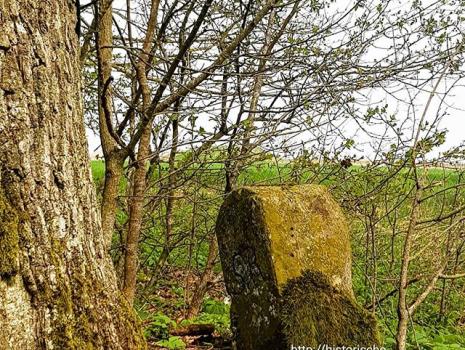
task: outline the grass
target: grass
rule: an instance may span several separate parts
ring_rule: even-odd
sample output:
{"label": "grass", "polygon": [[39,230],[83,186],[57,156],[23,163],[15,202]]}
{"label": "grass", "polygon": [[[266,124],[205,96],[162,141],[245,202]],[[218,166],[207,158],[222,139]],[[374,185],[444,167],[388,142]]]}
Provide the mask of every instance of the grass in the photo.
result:
{"label": "grass", "polygon": [[91,168],[94,182],[97,183],[102,183],[104,179],[105,173],[105,162],[102,160],[92,160],[91,163]]}

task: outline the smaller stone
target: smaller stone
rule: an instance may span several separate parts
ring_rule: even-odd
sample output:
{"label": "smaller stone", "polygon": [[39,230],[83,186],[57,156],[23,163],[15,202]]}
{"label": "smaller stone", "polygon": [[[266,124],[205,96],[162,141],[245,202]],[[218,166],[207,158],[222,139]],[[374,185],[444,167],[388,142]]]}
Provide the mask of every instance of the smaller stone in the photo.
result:
{"label": "smaller stone", "polygon": [[280,310],[283,336],[286,344],[299,344],[316,349],[321,343],[334,347],[373,347],[380,344],[380,340],[375,318],[363,308],[356,303],[354,299],[342,293],[331,285],[327,277],[319,272],[306,271],[303,275],[288,282],[282,294]]}

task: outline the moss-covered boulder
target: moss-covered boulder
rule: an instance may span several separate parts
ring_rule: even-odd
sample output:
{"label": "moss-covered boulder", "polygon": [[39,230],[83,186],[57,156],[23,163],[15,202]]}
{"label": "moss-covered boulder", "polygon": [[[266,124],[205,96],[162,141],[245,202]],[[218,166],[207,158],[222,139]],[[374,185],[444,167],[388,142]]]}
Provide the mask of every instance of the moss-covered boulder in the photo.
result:
{"label": "moss-covered boulder", "polygon": [[303,344],[308,347],[317,348],[319,344],[327,344],[333,347],[352,347],[363,346],[367,347],[379,345],[379,335],[374,317],[364,309],[357,304],[353,298],[348,296],[332,286],[326,276],[318,272],[306,271],[302,276],[291,280],[287,283],[282,294],[280,309],[280,315],[282,323],[282,333],[286,344],[293,345]]}
{"label": "moss-covered boulder", "polygon": [[[245,350],[268,349],[289,349],[290,345],[311,346],[317,343],[331,344],[332,338],[325,338],[322,324],[334,325],[334,332],[339,332],[336,326],[340,324],[353,330],[366,323],[370,327],[369,334],[376,334],[375,322],[355,304],[352,288],[351,273],[351,253],[348,229],[343,213],[324,186],[303,185],[299,186],[262,186],[241,188],[228,195],[220,210],[216,227],[222,265],[227,289],[232,298],[231,313],[231,322],[237,349]],[[352,328],[345,324],[343,315],[338,322],[332,322],[336,309],[348,315],[359,315]],[[341,336],[348,345],[356,341],[372,345],[373,335],[360,340],[348,330],[347,337]],[[334,309],[314,308],[315,303],[323,304],[326,300],[334,304]],[[309,292],[299,294],[296,286],[308,285]],[[299,328],[292,322],[299,322],[308,317],[308,322],[301,323]],[[301,305],[302,309],[294,309],[294,305]],[[305,339],[302,334],[308,335]]]}

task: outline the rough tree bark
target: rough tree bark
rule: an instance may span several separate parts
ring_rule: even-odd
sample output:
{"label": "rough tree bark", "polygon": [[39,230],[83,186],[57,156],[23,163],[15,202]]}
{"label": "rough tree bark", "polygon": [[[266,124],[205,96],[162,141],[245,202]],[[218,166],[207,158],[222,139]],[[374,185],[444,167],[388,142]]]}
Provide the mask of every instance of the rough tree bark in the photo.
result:
{"label": "rough tree bark", "polygon": [[127,303],[118,291],[115,274],[105,246],[95,194],[91,178],[80,95],[80,73],[78,39],[75,32],[76,14],[74,2],[63,0],[37,1],[27,0],[0,0],[0,254],[0,348],[8,349],[144,349],[145,344],[139,325]]}

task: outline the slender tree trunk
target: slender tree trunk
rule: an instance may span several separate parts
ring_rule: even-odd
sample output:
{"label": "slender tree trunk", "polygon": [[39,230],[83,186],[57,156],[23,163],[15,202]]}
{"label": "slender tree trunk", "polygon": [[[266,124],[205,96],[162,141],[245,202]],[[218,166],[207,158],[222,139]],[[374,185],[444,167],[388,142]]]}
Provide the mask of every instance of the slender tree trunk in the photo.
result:
{"label": "slender tree trunk", "polygon": [[166,242],[167,250],[169,250],[170,240],[173,234],[173,211],[175,198],[176,178],[176,173],[175,164],[177,152],[178,140],[178,120],[176,116],[172,123],[172,145],[169,158],[169,170],[168,189],[166,209]]}
{"label": "slender tree trunk", "polygon": [[124,162],[125,158],[121,151],[115,151],[105,155],[105,181],[102,196],[101,209],[102,229],[104,233],[106,248],[110,248],[115,227],[117,208],[118,210],[118,202],[119,190],[121,179],[124,173]]}
{"label": "slender tree trunk", "polygon": [[134,172],[133,185],[133,191],[129,205],[129,223],[126,241],[125,264],[124,269],[123,292],[131,306],[134,300],[136,287],[138,264],[139,238],[142,225],[144,201],[145,197],[146,181],[146,176],[147,172],[146,161],[149,154],[150,144],[151,129],[147,127],[142,135],[139,147],[136,168]]}
{"label": "slender tree trunk", "polygon": [[406,348],[407,337],[408,323],[408,313],[406,309],[402,310],[398,309],[398,321],[396,339],[396,350],[405,350]]}
{"label": "slender tree trunk", "polygon": [[[178,141],[178,117],[177,114],[172,122],[172,144],[169,157],[169,168],[168,187],[166,203],[165,228],[166,229],[165,236],[165,243],[155,271],[158,273],[164,266],[171,252],[171,239],[173,236],[173,225],[174,223],[173,214],[175,198],[176,180],[176,160]],[[179,105],[175,108],[179,108]]]}
{"label": "slender tree trunk", "polygon": [[145,349],[145,343],[135,316],[117,288],[115,274],[107,252],[90,171],[80,94],[80,72],[78,40],[75,32],[76,10],[73,2],[62,0],[44,2],[28,0],[0,0],[0,257],[0,343],[2,349]]}
{"label": "slender tree trunk", "polygon": [[[151,123],[144,126],[140,140],[139,145],[133,180],[133,191],[129,203],[129,223],[127,235],[126,245],[123,286],[123,292],[130,304],[133,304],[135,295],[138,265],[139,239],[144,212],[144,202],[146,186],[146,181],[147,169],[146,164],[150,153]],[[147,111],[150,104],[151,91],[146,74],[152,57],[151,52],[156,29],[159,0],[151,0],[150,16],[147,31],[143,45],[142,54],[136,64],[136,74],[138,83],[142,93],[142,118],[148,118]]]}
{"label": "slender tree trunk", "polygon": [[410,216],[410,220],[404,243],[402,259],[401,272],[399,283],[398,305],[397,307],[398,321],[396,339],[396,350],[405,350],[406,346],[408,326],[408,321],[410,317],[409,310],[409,306],[407,298],[408,278],[410,259],[410,251],[414,237],[413,237],[416,227],[418,221],[420,200],[421,196],[421,189],[418,183],[412,205],[412,211]]}
{"label": "slender tree trunk", "polygon": [[[398,317],[398,324],[396,338],[396,350],[405,350],[406,346],[408,327],[408,321],[417,307],[420,305],[432,290],[436,282],[446,265],[443,266],[432,279],[429,284],[409,307],[407,298],[408,278],[411,248],[414,241],[416,228],[420,214],[420,205],[423,192],[423,187],[421,181],[425,179],[420,178],[416,163],[418,147],[418,143],[420,139],[420,135],[424,121],[432,100],[435,95],[440,83],[446,72],[449,69],[450,61],[443,69],[441,74],[429,96],[418,125],[414,142],[411,151],[410,159],[415,181],[416,191],[412,203],[412,207],[409,224],[405,237],[403,248],[401,271],[399,282],[399,292],[397,309]],[[426,173],[422,173],[422,178]]]}
{"label": "slender tree trunk", "polygon": [[200,311],[202,305],[203,299],[205,295],[208,290],[208,284],[213,280],[214,274],[214,268],[218,255],[218,245],[217,241],[216,236],[212,236],[210,241],[209,252],[205,269],[201,276],[200,280],[196,286],[195,291],[190,301],[187,316],[188,319],[196,316]]}
{"label": "slender tree trunk", "polygon": [[121,148],[117,141],[117,137],[113,129],[112,122],[113,109],[112,102],[112,89],[111,85],[112,79],[111,75],[113,58],[112,53],[113,38],[112,29],[112,0],[99,0],[97,3],[97,29],[95,33],[97,48],[99,95],[98,101],[100,138],[105,162],[105,180],[101,206],[102,227],[105,239],[107,249],[110,249],[113,235],[117,208],[117,200],[119,192],[119,186],[124,170],[124,162],[127,156],[127,151]]}

